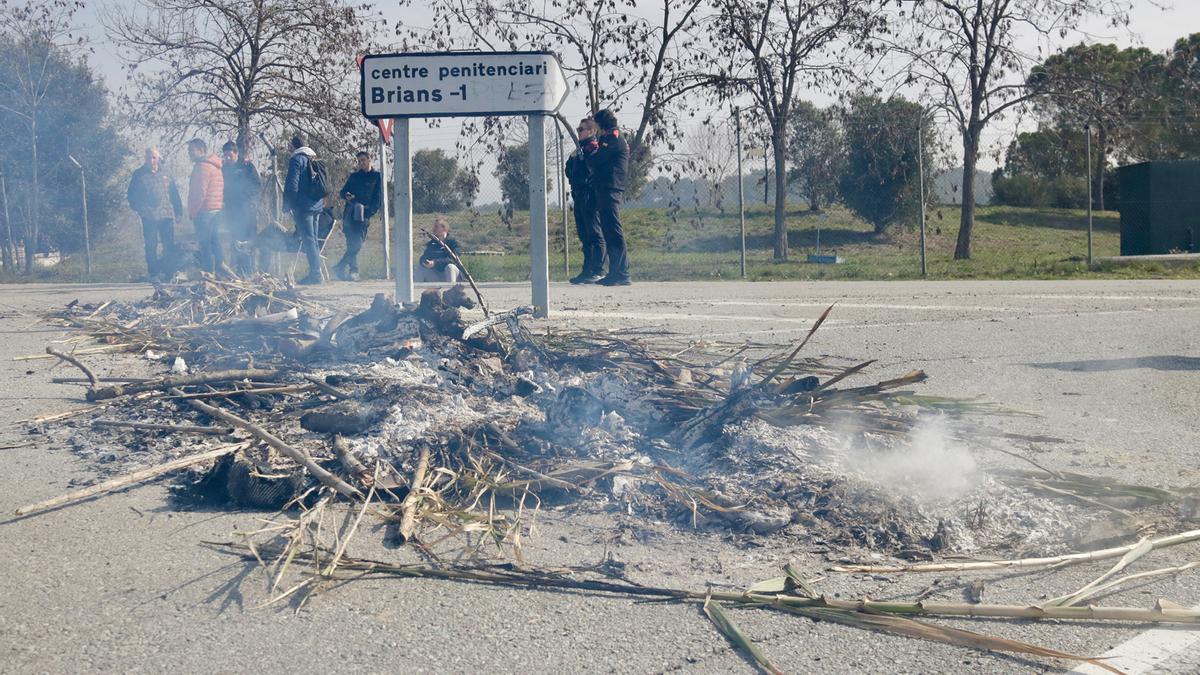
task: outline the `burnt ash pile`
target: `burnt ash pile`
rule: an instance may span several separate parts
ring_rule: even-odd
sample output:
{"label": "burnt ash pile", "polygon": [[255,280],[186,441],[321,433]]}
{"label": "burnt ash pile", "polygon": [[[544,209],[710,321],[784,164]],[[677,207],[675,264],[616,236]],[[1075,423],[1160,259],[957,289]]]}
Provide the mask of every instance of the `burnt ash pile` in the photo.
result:
{"label": "burnt ash pile", "polygon": [[[484,321],[471,325],[463,315],[484,302],[461,287],[427,292],[412,306],[396,306],[381,295],[357,315],[326,308],[272,278],[234,282],[206,278],[188,286],[162,287],[141,303],[72,304],[51,317],[101,346],[77,345],[70,359],[84,371],[89,409],[39,419],[37,429],[64,439],[110,474],[216,453],[220,457],[195,464],[186,484],[220,503],[267,508],[305,508],[329,499],[378,501],[377,514],[394,521],[393,536],[408,541],[517,545],[532,513],[549,503],[571,509],[606,509],[686,527],[716,527],[754,535],[789,536],[840,550],[856,546],[916,559],[937,552],[1035,548],[1044,551],[1070,543],[1064,533],[1090,520],[1108,521],[1117,509],[1081,493],[1091,490],[1114,494],[1080,478],[1073,489],[1061,474],[997,477],[971,455],[982,428],[954,422],[970,406],[911,393],[926,377],[918,370],[865,386],[849,386],[872,362],[843,366],[798,356],[808,339],[783,355],[753,345],[724,346],[695,342],[669,356],[652,347],[654,338],[615,332],[530,333],[529,307],[496,314],[483,309]],[[162,359],[174,372],[162,378],[98,378],[82,360],[90,353],[124,351]],[[1135,507],[1159,509],[1163,502],[1148,498]]]}

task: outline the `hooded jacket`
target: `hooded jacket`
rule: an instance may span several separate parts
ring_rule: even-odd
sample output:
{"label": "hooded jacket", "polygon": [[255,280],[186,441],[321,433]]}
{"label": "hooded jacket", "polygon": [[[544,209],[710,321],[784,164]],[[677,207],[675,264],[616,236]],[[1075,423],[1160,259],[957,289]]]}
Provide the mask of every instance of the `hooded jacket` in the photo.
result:
{"label": "hooded jacket", "polygon": [[221,159],[215,155],[210,155],[195,162],[190,178],[188,200],[188,210],[190,217],[194,218],[201,213],[221,210],[223,206],[224,184]]}
{"label": "hooded jacket", "polygon": [[310,163],[316,156],[315,151],[305,145],[294,151],[289,162],[285,183],[283,202],[285,210],[295,213],[309,213],[321,211],[324,207],[324,199],[313,200],[303,192],[307,183]]}

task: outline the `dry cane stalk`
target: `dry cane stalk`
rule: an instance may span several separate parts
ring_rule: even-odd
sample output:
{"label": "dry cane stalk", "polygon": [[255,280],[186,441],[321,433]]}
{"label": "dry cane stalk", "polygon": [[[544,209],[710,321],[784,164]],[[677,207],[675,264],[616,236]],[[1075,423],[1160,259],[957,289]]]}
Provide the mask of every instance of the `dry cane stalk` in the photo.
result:
{"label": "dry cane stalk", "polygon": [[424,485],[429,462],[430,451],[427,446],[422,449],[409,491],[401,505],[402,513],[402,518],[399,528],[399,534],[402,542],[411,541],[416,525],[416,513],[420,498],[420,493]]}
{"label": "dry cane stalk", "polygon": [[89,402],[119,397],[123,395],[202,384],[209,384],[228,381],[255,380],[272,382],[281,377],[286,371],[276,369],[272,370],[260,369],[218,371],[196,375],[163,378],[159,380],[108,387],[90,390],[87,395]]}
{"label": "dry cane stalk", "polygon": [[[958,563],[940,563],[909,565],[840,565],[829,568],[833,571],[848,573],[956,572],[1010,569],[1023,569],[1043,567],[1057,567],[1120,557],[1140,546],[1140,542],[1134,544],[1095,551],[1050,557],[995,561],[978,561]],[[1200,540],[1200,530],[1193,530],[1149,541],[1152,550],[1178,545]]]}
{"label": "dry cane stalk", "polygon": [[218,458],[249,446],[249,443],[244,442],[231,445],[223,446],[195,455],[174,460],[158,466],[136,472],[34,504],[18,508],[15,513],[19,516],[25,516],[85,500],[91,497],[142,482],[161,475],[206,461]]}

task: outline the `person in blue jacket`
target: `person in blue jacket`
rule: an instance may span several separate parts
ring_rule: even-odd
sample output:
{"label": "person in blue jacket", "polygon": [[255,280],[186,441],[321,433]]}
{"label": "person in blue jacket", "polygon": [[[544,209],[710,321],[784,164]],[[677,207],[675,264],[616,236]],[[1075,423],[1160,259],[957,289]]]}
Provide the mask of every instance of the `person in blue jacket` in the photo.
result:
{"label": "person in blue jacket", "polygon": [[294,218],[296,235],[300,242],[300,249],[305,255],[308,265],[308,274],[297,283],[308,285],[320,284],[322,280],[320,264],[320,255],[317,242],[317,219],[324,207],[324,198],[314,198],[310,191],[312,163],[316,158],[316,153],[308,146],[303,132],[297,132],[291,139],[292,154],[289,162],[283,198],[284,209],[291,212]]}

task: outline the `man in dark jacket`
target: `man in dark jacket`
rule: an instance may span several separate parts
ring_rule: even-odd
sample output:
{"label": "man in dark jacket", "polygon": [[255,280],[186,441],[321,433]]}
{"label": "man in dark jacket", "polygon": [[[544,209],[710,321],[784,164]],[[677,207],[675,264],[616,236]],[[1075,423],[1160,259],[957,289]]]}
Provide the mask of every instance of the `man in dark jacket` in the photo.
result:
{"label": "man in dark jacket", "polygon": [[570,186],[577,232],[581,245],[583,257],[582,269],[578,275],[569,280],[574,284],[585,284],[596,283],[603,278],[607,260],[604,238],[596,215],[595,202],[591,184],[591,174],[585,158],[586,154],[597,149],[596,135],[598,128],[594,120],[590,117],[582,119],[577,129],[580,147],[568,157],[565,168],[566,176]]}
{"label": "man in dark jacket", "polygon": [[313,198],[309,192],[311,164],[316,157],[315,151],[308,147],[303,132],[297,132],[291,139],[292,154],[288,167],[283,198],[284,209],[293,214],[297,236],[308,263],[308,274],[299,283],[309,285],[322,283],[320,256],[317,241],[317,219],[324,207],[324,198]]}
{"label": "man in dark jacket", "polygon": [[359,280],[357,256],[366,238],[370,219],[379,210],[382,198],[382,183],[380,173],[372,169],[370,153],[360,150],[356,155],[356,170],[349,175],[341,191],[341,195],[345,203],[343,222],[343,232],[346,242],[346,250],[344,255],[334,268],[336,274],[341,280],[355,281]]}
{"label": "man in dark jacket", "polygon": [[182,201],[176,184],[161,167],[161,159],[157,148],[148,148],[145,152],[145,163],[133,172],[127,192],[127,197],[130,207],[141,218],[148,277],[153,280],[168,280],[174,273],[167,262],[174,247],[174,222],[182,216],[183,209]]}
{"label": "man in dark jacket", "polygon": [[418,282],[444,282],[452,284],[457,283],[460,270],[446,251],[447,247],[457,256],[461,256],[461,250],[457,241],[449,236],[449,224],[444,218],[440,217],[435,220],[432,229],[432,233],[439,241],[429,240],[419,260],[419,264],[415,271],[414,280]]}
{"label": "man in dark jacket", "polygon": [[592,178],[592,185],[597,216],[604,239],[609,265],[607,276],[596,283],[606,286],[625,286],[630,285],[626,244],[621,224],[619,211],[627,176],[630,151],[627,142],[620,135],[615,114],[609,109],[598,111],[594,118],[600,129],[595,150],[585,156]]}
{"label": "man in dark jacket", "polygon": [[248,159],[241,157],[237,145],[231,141],[224,144],[222,169],[224,181],[224,199],[223,218],[231,233],[235,269],[239,275],[248,276],[254,272],[253,240],[257,232],[257,210],[261,189],[261,179],[256,169]]}

